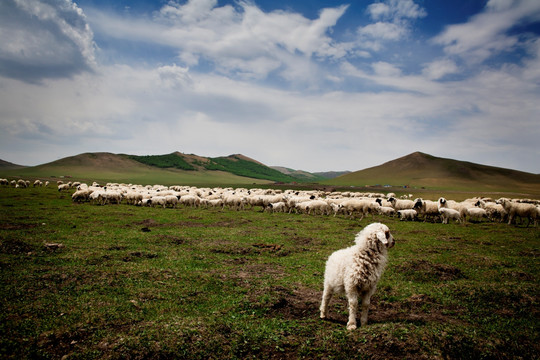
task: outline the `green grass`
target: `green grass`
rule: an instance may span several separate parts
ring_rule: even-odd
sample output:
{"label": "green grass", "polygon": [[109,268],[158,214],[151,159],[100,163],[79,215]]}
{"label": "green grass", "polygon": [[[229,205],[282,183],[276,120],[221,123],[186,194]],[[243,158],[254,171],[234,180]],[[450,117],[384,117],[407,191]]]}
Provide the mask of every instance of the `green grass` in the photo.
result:
{"label": "green grass", "polygon": [[175,153],[163,155],[148,155],[144,156],[128,155],[129,158],[134,160],[148,165],[157,167],[162,168],[174,168],[182,170],[196,170],[196,168],[187,162],[180,156]]}
{"label": "green grass", "polygon": [[[260,213],[259,209],[240,211],[181,208],[176,209],[142,208],[124,205],[97,206],[72,203],[69,194],[60,194],[54,189],[24,189],[0,188],[0,357],[8,359],[35,358],[53,359],[158,358],[218,359],[225,358],[326,358],[330,359],[369,358],[535,359],[539,353],[539,230],[496,223],[443,224],[402,222],[392,218],[376,217],[360,221],[337,217]],[[330,306],[330,321],[319,320],[318,315],[325,260],[335,250],[352,244],[354,236],[362,227],[375,220],[387,223],[396,239],[387,269],[372,300],[368,326],[349,333],[345,328],[347,313],[344,298],[334,298]],[[46,249],[44,243],[62,243],[63,247],[55,251]]]}

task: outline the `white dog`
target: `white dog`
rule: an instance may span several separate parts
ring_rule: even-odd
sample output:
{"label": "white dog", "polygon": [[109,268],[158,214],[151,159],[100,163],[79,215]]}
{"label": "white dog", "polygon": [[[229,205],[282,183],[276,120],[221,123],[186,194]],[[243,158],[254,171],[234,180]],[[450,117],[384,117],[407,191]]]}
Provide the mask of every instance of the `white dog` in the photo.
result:
{"label": "white dog", "polygon": [[327,315],[327,307],[333,293],[345,293],[348,300],[349,319],[347,325],[348,330],[356,330],[356,317],[359,301],[361,297],[361,326],[365,326],[367,322],[370,299],[376,289],[377,283],[382,274],[387,262],[387,250],[394,246],[394,240],[387,226],[381,223],[372,223],[357,234],[355,240],[356,245],[335,252],[327,259],[324,280],[324,289],[320,311],[320,317],[324,319]]}

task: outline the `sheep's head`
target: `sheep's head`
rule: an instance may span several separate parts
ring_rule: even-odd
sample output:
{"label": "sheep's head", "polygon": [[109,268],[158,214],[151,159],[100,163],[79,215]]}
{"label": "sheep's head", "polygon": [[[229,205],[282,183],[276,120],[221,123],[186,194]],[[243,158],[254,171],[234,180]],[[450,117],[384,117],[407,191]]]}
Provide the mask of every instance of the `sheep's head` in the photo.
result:
{"label": "sheep's head", "polygon": [[420,198],[416,199],[415,198],[413,209],[422,208],[423,206],[423,200]]}
{"label": "sheep's head", "polygon": [[439,198],[438,202],[440,206],[444,206],[446,204],[447,200],[443,197]]}

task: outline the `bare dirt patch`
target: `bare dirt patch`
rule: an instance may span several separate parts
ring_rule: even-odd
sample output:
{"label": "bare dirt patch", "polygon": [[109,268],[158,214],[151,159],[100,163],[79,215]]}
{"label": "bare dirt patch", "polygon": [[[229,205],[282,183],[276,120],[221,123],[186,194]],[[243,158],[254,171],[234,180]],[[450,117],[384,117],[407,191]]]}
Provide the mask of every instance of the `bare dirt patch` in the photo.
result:
{"label": "bare dirt patch", "polygon": [[410,261],[397,266],[398,271],[415,281],[422,282],[428,282],[449,281],[466,278],[465,274],[458,268],[453,265],[432,263],[425,260],[416,260]]}
{"label": "bare dirt patch", "polygon": [[34,228],[40,226],[40,224],[17,223],[16,223],[0,223],[0,230],[24,230]]}
{"label": "bare dirt patch", "polygon": [[[223,221],[216,222],[210,223],[205,223],[190,221],[182,221],[170,223],[159,223],[153,219],[145,219],[143,220],[137,221],[124,225],[127,227],[137,227],[141,226],[149,229],[154,227],[156,228],[179,227],[231,227],[243,224],[250,223],[251,221],[247,219],[243,219]],[[194,220],[200,220],[200,218],[194,218]]]}
{"label": "bare dirt patch", "polygon": [[0,242],[0,253],[17,255],[15,254],[26,254],[35,250],[35,246],[24,241],[19,239],[5,239]]}
{"label": "bare dirt patch", "polygon": [[270,305],[269,315],[282,317],[286,319],[303,319],[307,317],[313,317],[318,315],[318,308],[320,304],[321,292],[300,286],[294,289],[290,289],[282,287],[277,287],[272,289],[273,293],[277,295],[274,301]]}
{"label": "bare dirt patch", "polygon": [[213,253],[221,254],[238,255],[252,255],[269,254],[275,256],[287,256],[290,252],[283,247],[285,246],[278,244],[274,244],[256,243],[249,246],[241,246],[233,244],[225,240],[220,241],[218,240],[211,247],[209,251]]}

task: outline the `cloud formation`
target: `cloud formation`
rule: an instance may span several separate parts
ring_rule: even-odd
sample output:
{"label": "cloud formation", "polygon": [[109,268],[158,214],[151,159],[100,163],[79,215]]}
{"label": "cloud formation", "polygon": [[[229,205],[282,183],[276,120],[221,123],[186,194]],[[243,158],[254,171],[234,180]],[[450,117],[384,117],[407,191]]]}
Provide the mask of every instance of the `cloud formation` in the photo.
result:
{"label": "cloud formation", "polygon": [[83,71],[89,71],[96,65],[94,51],[93,34],[81,9],[75,4],[69,0],[58,1],[20,0],[5,0],[0,3],[0,58],[0,75],[15,78],[29,82],[38,82],[44,79],[53,78],[69,77]]}
{"label": "cloud formation", "polygon": [[[314,171],[363,169],[418,150],[434,155],[538,172],[540,125],[536,122],[540,111],[540,40],[534,34],[511,31],[521,24],[539,22],[536,1],[489,1],[484,10],[460,24],[451,24],[425,44],[415,44],[413,35],[429,11],[412,0],[380,0],[361,9],[362,20],[337,33],[340,23],[354,7],[352,3],[323,8],[312,19],[291,9],[263,10],[250,0],[226,4],[213,0],[193,0],[167,3],[149,14],[125,13],[74,5],[70,0],[7,0],[0,3],[0,38],[7,46],[0,48],[0,158],[23,164],[37,164],[88,151],[105,151],[135,154],[163,154],[178,150],[210,157],[240,152],[268,164]],[[170,57],[144,57],[150,47],[169,53]],[[520,48],[519,62],[497,56]],[[137,49],[136,56],[129,52],[121,53],[126,48]]]}
{"label": "cloud formation", "polygon": [[490,0],[486,5],[485,11],[472,17],[467,23],[450,25],[446,27],[444,31],[433,39],[434,43],[442,45],[446,54],[458,56],[470,63],[474,64],[481,63],[489,58],[502,52],[517,51],[517,47],[526,45],[523,40],[528,41],[530,36],[524,38],[514,34],[509,34],[509,30],[517,26],[521,26],[540,21],[540,2],[533,0],[518,0],[514,1],[498,0]]}

